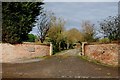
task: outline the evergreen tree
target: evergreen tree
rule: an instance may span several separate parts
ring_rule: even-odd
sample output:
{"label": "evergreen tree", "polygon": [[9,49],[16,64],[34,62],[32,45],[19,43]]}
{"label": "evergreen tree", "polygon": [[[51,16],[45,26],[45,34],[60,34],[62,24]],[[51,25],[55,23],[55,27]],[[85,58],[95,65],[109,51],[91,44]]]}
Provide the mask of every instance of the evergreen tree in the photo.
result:
{"label": "evergreen tree", "polygon": [[28,33],[31,31],[34,25],[33,24],[35,21],[36,15],[37,17],[40,13],[41,8],[42,10],[42,6],[40,6],[44,3],[40,2],[3,2],[2,5],[2,17],[3,21],[2,26],[2,42],[13,43],[11,44],[18,43],[22,43],[23,40],[24,42],[27,38]]}

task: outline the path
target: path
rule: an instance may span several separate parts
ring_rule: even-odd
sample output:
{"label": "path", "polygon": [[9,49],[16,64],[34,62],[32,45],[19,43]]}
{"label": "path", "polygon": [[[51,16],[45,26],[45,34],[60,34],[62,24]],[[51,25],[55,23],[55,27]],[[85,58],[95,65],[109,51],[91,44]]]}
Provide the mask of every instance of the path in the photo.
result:
{"label": "path", "polygon": [[60,52],[57,54],[55,55],[64,55],[73,56],[77,56],[81,54],[80,49],[69,49],[71,50],[67,50]]}

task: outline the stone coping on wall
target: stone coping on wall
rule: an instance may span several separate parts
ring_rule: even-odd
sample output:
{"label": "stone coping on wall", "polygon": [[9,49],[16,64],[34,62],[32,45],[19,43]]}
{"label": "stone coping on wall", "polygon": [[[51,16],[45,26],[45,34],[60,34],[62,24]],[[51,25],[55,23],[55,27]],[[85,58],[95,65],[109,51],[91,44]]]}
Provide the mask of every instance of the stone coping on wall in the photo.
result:
{"label": "stone coping on wall", "polygon": [[100,42],[82,42],[82,43],[90,45],[101,44],[119,44],[120,46],[120,42],[118,41],[111,41],[113,42],[108,42],[104,43]]}
{"label": "stone coping on wall", "polygon": [[42,43],[30,42],[24,42],[21,44],[26,44],[37,45],[43,45],[50,46],[51,43],[50,42],[48,43]]}

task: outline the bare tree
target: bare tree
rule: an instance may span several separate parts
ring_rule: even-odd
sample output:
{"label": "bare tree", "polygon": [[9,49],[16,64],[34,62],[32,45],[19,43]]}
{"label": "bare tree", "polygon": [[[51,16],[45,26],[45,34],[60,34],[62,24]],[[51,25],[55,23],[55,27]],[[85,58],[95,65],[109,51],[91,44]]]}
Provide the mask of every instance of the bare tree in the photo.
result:
{"label": "bare tree", "polygon": [[40,14],[42,15],[39,15],[36,21],[37,23],[36,24],[38,31],[38,35],[41,42],[42,43],[43,43],[46,37],[47,33],[49,30],[51,26],[52,17],[53,18],[54,18],[53,14],[54,15],[52,12],[48,12],[44,11]]}
{"label": "bare tree", "polygon": [[83,28],[82,32],[84,37],[84,41],[86,41],[91,42],[95,40],[94,37],[95,37],[95,33],[94,24],[93,24],[89,21],[83,21],[81,27],[82,25],[82,30]]}
{"label": "bare tree", "polygon": [[100,25],[99,23],[101,30],[100,28],[100,32],[104,34],[105,36],[106,37],[107,37],[111,40],[120,40],[120,16],[112,16],[114,17],[109,16],[109,17],[101,22],[100,21]]}
{"label": "bare tree", "polygon": [[52,20],[51,26],[50,30],[49,30],[47,35],[48,35],[50,41],[52,42],[53,46],[53,51],[56,52],[61,50],[61,48],[64,49],[65,45],[64,43],[65,39],[64,30],[65,32],[65,28],[64,24],[65,26],[65,21],[63,19],[59,18],[56,18]]}

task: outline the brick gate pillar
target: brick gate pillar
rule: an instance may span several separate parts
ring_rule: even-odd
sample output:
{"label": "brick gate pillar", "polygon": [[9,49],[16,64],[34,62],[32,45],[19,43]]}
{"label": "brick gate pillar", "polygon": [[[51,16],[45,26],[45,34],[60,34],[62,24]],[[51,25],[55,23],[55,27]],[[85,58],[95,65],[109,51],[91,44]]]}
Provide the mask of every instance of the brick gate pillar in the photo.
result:
{"label": "brick gate pillar", "polygon": [[85,55],[85,50],[84,45],[88,43],[86,42],[82,42],[82,54],[80,55]]}
{"label": "brick gate pillar", "polygon": [[51,42],[50,43],[50,57],[53,53],[53,46]]}

